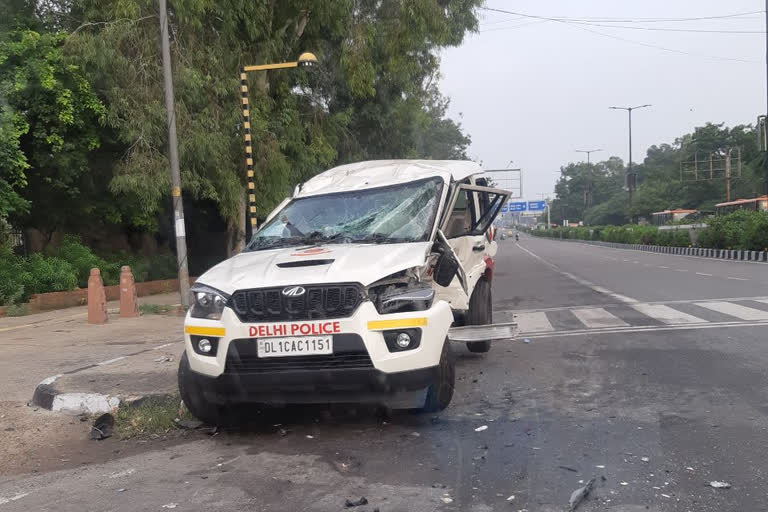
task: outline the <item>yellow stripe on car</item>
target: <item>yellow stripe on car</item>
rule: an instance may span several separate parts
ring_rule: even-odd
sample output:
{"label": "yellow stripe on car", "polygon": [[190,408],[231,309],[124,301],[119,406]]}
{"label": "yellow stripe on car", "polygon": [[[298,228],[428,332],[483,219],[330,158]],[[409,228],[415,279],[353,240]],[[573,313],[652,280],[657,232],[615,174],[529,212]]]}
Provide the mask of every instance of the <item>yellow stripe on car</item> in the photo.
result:
{"label": "yellow stripe on car", "polygon": [[367,324],[368,330],[379,330],[403,328],[418,327],[426,326],[428,320],[425,316],[420,318],[409,318],[386,320],[369,321]]}
{"label": "yellow stripe on car", "polygon": [[192,326],[185,326],[185,333],[190,335],[213,336],[221,337],[225,336],[226,329],[222,327],[214,327]]}

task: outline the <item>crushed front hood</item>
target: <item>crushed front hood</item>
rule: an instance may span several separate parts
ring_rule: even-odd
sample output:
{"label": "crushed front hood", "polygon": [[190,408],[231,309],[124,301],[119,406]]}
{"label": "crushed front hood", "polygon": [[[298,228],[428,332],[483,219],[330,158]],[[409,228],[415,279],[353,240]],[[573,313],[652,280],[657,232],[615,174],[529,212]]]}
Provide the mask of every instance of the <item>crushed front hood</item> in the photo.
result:
{"label": "crushed front hood", "polygon": [[230,294],[239,289],[341,282],[356,282],[366,286],[393,273],[409,268],[423,265],[430,247],[430,242],[396,244],[332,244],[310,247],[293,247],[271,250],[241,253],[214,266],[198,278],[198,282]]}

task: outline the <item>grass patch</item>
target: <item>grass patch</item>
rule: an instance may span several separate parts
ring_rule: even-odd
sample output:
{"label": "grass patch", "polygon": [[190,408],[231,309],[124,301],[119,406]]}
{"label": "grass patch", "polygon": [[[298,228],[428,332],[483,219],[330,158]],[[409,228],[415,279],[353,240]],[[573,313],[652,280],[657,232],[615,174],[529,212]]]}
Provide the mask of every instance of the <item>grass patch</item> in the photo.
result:
{"label": "grass patch", "polygon": [[136,437],[147,437],[163,435],[177,429],[175,419],[195,419],[185,408],[180,412],[181,398],[177,395],[150,397],[135,404],[124,405],[119,408],[115,417],[115,430],[119,438],[124,439]]}
{"label": "grass patch", "polygon": [[140,314],[144,315],[151,314],[166,314],[170,312],[175,312],[177,308],[173,306],[169,305],[155,304],[139,304],[139,310]]}

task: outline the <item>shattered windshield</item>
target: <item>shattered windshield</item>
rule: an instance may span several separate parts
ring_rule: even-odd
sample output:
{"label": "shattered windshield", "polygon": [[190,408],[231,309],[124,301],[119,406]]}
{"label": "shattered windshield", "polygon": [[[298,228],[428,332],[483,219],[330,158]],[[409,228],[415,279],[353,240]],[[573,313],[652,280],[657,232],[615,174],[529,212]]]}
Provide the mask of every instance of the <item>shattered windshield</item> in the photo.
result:
{"label": "shattered windshield", "polygon": [[442,188],[442,181],[436,178],[428,179],[390,186],[300,198],[291,202],[277,215],[255,234],[246,250],[259,250],[283,246],[322,243],[394,243],[426,241],[429,237],[433,226]]}

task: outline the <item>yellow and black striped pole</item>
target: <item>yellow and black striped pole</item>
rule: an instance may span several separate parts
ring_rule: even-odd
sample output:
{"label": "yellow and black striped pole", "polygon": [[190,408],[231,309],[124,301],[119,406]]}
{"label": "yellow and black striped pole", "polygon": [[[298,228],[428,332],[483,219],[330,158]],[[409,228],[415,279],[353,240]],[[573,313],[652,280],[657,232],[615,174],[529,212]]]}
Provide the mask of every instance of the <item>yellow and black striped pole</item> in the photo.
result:
{"label": "yellow and black striped pole", "polygon": [[241,82],[241,95],[243,123],[243,130],[245,142],[248,204],[247,216],[252,233],[256,230],[257,220],[256,215],[256,206],[253,159],[251,130],[248,94],[247,74],[243,67],[240,74]]}
{"label": "yellow and black striped pole", "polygon": [[243,121],[243,128],[246,156],[247,186],[248,201],[247,212],[248,223],[251,228],[251,234],[256,231],[257,226],[253,152],[248,93],[247,73],[253,71],[262,71],[266,70],[290,68],[301,66],[308,67],[315,65],[317,63],[317,59],[315,55],[311,53],[302,53],[299,57],[297,61],[272,64],[249,66],[242,66],[240,74],[240,80],[241,102]]}

